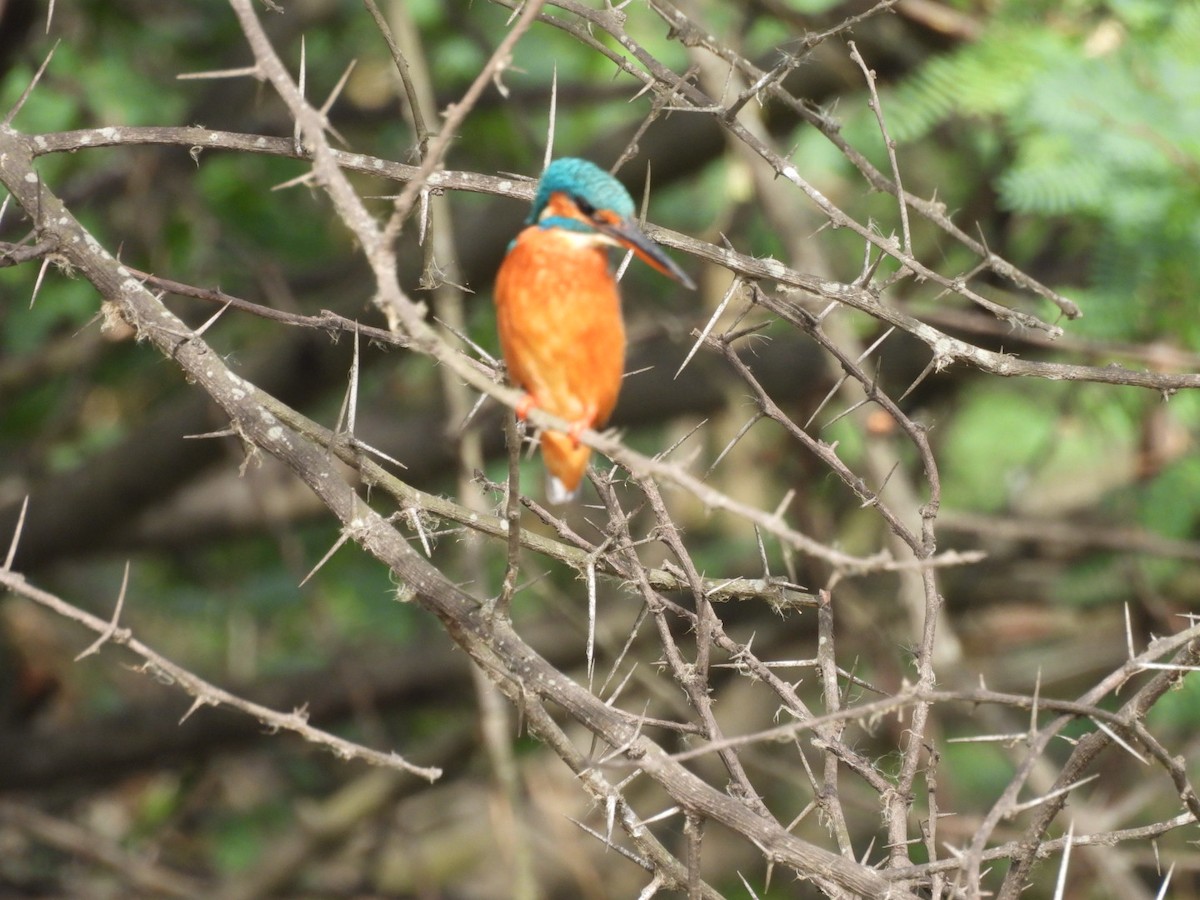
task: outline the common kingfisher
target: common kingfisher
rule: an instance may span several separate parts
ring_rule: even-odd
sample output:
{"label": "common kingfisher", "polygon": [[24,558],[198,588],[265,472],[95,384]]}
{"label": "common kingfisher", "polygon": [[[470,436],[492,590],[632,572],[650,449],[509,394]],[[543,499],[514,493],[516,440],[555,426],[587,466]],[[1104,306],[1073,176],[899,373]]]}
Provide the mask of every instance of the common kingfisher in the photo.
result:
{"label": "common kingfisher", "polygon": [[526,392],[515,412],[522,420],[534,406],[574,423],[569,432],[545,431],[541,437],[542,454],[548,471],[547,499],[554,504],[576,497],[591,451],[578,440],[583,429],[603,427],[615,407],[624,374],[625,338],[618,287],[610,265],[609,248],[628,248],[653,268],[691,288],[696,287],[688,275],[636,226],[634,201],[621,183],[593,163],[580,158],[562,158],[550,163],[541,177],[526,226],[512,242],[499,269],[494,291],[500,341],[510,379]]}

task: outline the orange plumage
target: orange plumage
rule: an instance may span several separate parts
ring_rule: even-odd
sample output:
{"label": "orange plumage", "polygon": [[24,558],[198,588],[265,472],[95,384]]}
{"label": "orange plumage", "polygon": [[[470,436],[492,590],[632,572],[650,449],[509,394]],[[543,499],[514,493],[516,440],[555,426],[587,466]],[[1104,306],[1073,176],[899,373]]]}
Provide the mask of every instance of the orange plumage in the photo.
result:
{"label": "orange plumage", "polygon": [[[528,392],[532,404],[588,429],[605,424],[616,404],[624,369],[625,337],[618,291],[603,247],[573,248],[572,237],[534,225],[523,230],[497,275],[496,296],[499,335],[511,380]],[[591,450],[562,432],[547,431],[542,436],[542,449],[547,468],[569,494],[577,490]]]}
{"label": "orange plumage", "polygon": [[579,159],[561,159],[550,165],[543,176],[527,227],[515,239],[498,273],[495,290],[499,336],[510,379],[528,393],[517,414],[521,417],[532,405],[574,423],[570,433],[547,431],[541,435],[543,458],[552,477],[548,494],[551,502],[561,502],[577,494],[591,451],[577,440],[580,431],[605,425],[616,404],[624,371],[625,337],[618,287],[610,269],[609,249],[614,246],[630,248],[654,267],[690,286],[690,279],[638,230],[632,219],[633,203],[620,183],[590,163]]}

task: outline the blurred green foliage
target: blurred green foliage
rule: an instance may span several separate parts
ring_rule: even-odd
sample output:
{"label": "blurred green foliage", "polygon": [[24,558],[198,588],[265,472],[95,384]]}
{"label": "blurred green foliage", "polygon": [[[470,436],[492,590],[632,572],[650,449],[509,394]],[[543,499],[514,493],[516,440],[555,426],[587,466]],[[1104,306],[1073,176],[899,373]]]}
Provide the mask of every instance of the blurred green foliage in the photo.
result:
{"label": "blurred green foliage", "polygon": [[[980,233],[1020,266],[1049,265],[1052,283],[1080,303],[1085,315],[1067,328],[1071,334],[1130,345],[1150,339],[1193,351],[1200,350],[1200,326],[1193,310],[1200,280],[1200,115],[1200,3],[1151,0],[1120,2],[1085,0],[1054,6],[1020,0],[995,6],[979,38],[936,56],[881,92],[883,108],[911,189],[927,195],[930,181],[951,209],[1000,213],[976,218]],[[1100,517],[1120,521],[1133,507],[1139,522],[1152,532],[1179,538],[1194,537],[1200,524],[1191,456],[1176,461],[1132,484],[1146,421],[1164,401],[1143,392],[994,381],[970,385],[957,395],[952,416],[935,430],[948,505],[978,511],[1082,514],[1102,497]],[[1070,603],[1116,599],[1110,561],[1083,560],[1061,585],[1060,600]],[[1188,442],[1200,437],[1200,412],[1192,395],[1171,398],[1165,416]],[[863,111],[851,117],[847,132],[867,146],[875,164],[887,167],[871,117]],[[1151,584],[1166,587],[1183,563],[1154,559],[1142,567]],[[994,196],[981,198],[979,181],[954,177],[971,169],[984,172]],[[1095,490],[1068,497],[1070,485],[1091,481]],[[960,212],[961,225],[976,227]]]}
{"label": "blurred green foliage", "polygon": [[884,97],[884,105],[895,136],[908,144],[929,136],[937,129],[999,126],[1004,142],[994,147],[995,184],[1001,206],[1016,213],[1040,217],[1071,217],[1071,228],[1092,228],[1088,285],[1078,291],[1088,313],[1076,327],[1081,333],[1129,341],[1169,332],[1190,348],[1200,349],[1200,326],[1188,308],[1200,289],[1200,277],[1192,263],[1200,254],[1200,53],[1200,3],[1165,0],[1108,3],[1096,0],[1053,11],[1036,1],[1001,4],[980,40],[931,60]]}

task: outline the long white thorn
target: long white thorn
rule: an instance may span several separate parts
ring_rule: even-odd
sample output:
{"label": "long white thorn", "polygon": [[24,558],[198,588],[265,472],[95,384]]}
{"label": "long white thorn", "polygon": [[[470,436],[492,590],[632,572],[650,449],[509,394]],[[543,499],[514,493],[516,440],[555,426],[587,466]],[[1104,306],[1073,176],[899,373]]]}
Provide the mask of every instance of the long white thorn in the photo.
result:
{"label": "long white thorn", "polygon": [[586,653],[589,690],[591,687],[594,675],[595,649],[596,605],[596,568],[594,559],[589,559],[586,568],[586,574],[588,598],[588,632]]}
{"label": "long white thorn", "polygon": [[1072,820],[1069,825],[1063,848],[1063,854],[1059,870],[1054,896],[1054,900],[1061,900],[1064,896],[1066,885],[1066,879],[1073,840],[1074,821]]}
{"label": "long white thorn", "polygon": [[122,583],[113,614],[107,627],[96,640],[83,651],[76,656],[74,661],[77,662],[97,652],[116,632],[126,596],[130,572],[130,563],[127,559],[125,566]]}
{"label": "long white thorn", "polygon": [[696,341],[674,375],[676,380],[704,342],[715,326],[716,322],[723,313],[729,302],[741,284],[740,278],[734,278],[725,294],[712,315],[700,333]]}
{"label": "long white thorn", "polygon": [[29,503],[29,496],[25,495],[18,518],[3,567],[3,571],[11,571],[25,520]]}
{"label": "long white thorn", "polygon": [[552,81],[545,153],[543,163],[543,169],[548,168],[553,158],[553,152],[555,136],[557,101],[557,65],[555,61],[552,71]]}
{"label": "long white thorn", "polygon": [[327,552],[297,586],[301,587],[309,581],[328,561],[351,537],[349,531],[343,531],[339,537]]}
{"label": "long white thorn", "polygon": [[1175,866],[1173,861],[1169,868],[1157,894],[1155,900],[1164,900],[1168,888],[1172,877]]}
{"label": "long white thorn", "polygon": [[29,308],[32,309],[43,282],[45,274],[50,263],[50,256],[44,258],[32,291]]}

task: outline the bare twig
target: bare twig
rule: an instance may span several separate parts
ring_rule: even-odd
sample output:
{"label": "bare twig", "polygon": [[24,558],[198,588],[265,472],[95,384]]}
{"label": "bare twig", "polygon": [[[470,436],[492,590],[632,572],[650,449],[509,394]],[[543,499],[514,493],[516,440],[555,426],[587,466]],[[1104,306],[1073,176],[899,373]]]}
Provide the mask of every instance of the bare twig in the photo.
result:
{"label": "bare twig", "polygon": [[[415,766],[395,753],[382,753],[336,736],[308,724],[304,709],[281,713],[236,696],[200,678],[185,668],[170,661],[134,637],[130,629],[113,627],[116,621],[107,623],[52,594],[29,583],[20,573],[5,570],[0,572],[0,583],[9,590],[84,626],[101,635],[101,643],[106,641],[123,646],[143,660],[141,670],[158,678],[178,685],[195,699],[185,719],[200,706],[229,706],[255,718],[271,729],[294,732],[309,742],[325,748],[344,759],[359,759],[372,764],[407,772],[431,782],[442,776],[439,768]],[[80,658],[93,651],[90,647]]]}

